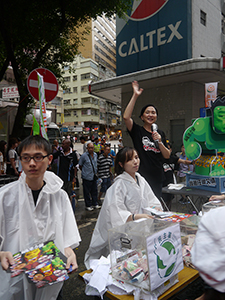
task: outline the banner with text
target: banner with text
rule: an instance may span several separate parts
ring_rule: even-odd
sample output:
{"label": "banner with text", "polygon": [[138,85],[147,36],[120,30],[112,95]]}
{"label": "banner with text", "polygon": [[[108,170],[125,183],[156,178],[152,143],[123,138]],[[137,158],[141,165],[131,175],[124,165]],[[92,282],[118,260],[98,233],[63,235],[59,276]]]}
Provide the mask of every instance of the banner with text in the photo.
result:
{"label": "banner with text", "polygon": [[211,101],[214,101],[215,100],[217,96],[217,92],[218,82],[214,82],[212,83],[206,83],[205,86],[205,107],[211,107]]}

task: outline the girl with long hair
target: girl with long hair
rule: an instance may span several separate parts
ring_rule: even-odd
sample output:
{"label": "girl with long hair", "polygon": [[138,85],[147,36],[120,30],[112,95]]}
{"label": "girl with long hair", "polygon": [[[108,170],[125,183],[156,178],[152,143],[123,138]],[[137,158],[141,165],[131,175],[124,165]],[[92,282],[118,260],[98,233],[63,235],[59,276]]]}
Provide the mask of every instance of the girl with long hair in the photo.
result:
{"label": "girl with long hair", "polygon": [[103,255],[107,257],[109,253],[108,242],[108,229],[125,224],[125,223],[143,218],[151,218],[151,216],[143,213],[143,209],[149,207],[153,207],[161,210],[162,208],[160,201],[156,197],[146,180],[138,172],[140,161],[137,151],[135,149],[128,147],[124,147],[117,153],[115,161],[115,169],[116,177],[112,186],[107,190],[99,216],[94,230],[89,248],[85,255],[85,263],[87,268],[89,268],[89,259],[98,259]]}

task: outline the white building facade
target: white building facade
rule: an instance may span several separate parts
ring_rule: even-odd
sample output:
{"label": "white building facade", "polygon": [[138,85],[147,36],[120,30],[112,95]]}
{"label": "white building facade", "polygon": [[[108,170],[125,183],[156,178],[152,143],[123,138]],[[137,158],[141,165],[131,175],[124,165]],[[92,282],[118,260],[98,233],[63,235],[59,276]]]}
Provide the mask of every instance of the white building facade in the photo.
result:
{"label": "white building facade", "polygon": [[[57,122],[62,126],[64,132],[68,132],[73,135],[87,135],[110,134],[115,131],[115,127],[120,124],[121,120],[120,105],[115,104],[111,101],[107,101],[102,98],[89,94],[89,82],[95,82],[99,80],[99,64],[90,58],[83,58],[81,55],[77,56],[72,64],[64,69],[64,73],[63,77],[67,87],[63,92],[63,103],[64,119],[62,122],[61,114],[58,114]],[[73,73],[70,72],[70,67],[73,67]]]}

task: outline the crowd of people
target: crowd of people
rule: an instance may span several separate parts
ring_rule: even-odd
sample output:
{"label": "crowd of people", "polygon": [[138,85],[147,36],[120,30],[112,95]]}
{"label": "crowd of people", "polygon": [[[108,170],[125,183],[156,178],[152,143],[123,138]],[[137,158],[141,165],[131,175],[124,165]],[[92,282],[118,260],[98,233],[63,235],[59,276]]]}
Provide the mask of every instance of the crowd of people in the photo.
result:
{"label": "crowd of people", "polygon": [[18,177],[21,170],[21,165],[17,151],[17,149],[20,143],[20,139],[14,138],[10,138],[8,142],[8,143],[4,140],[0,140],[0,171],[1,175],[5,174],[14,176]]}
{"label": "crowd of people", "polygon": [[[21,141],[12,137],[8,142],[0,141],[0,166],[1,174],[15,175],[19,179],[0,189],[0,260],[2,268],[0,268],[0,299],[33,299],[37,300],[60,299],[62,284],[50,285],[42,289],[38,289],[31,285],[24,274],[11,278],[10,272],[5,272],[15,261],[13,254],[50,240],[54,240],[58,248],[67,258],[66,268],[71,271],[76,271],[78,267],[76,257],[73,249],[78,246],[81,241],[75,218],[75,205],[70,205],[80,187],[78,172],[81,172],[85,207],[88,214],[95,209],[100,210],[90,244],[85,255],[85,264],[88,269],[90,259],[96,259],[109,254],[107,233],[110,228],[143,218],[151,218],[149,214],[142,213],[145,208],[150,207],[160,210],[171,208],[171,198],[167,198],[162,193],[162,187],[170,183],[174,183],[174,171],[177,165],[179,181],[183,182],[186,171],[195,164],[185,156],[185,150],[182,144],[180,157],[172,155],[172,149],[163,131],[156,127],[158,111],[154,105],[148,104],[141,109],[140,116],[144,126],[137,125],[132,118],[132,114],[136,101],[143,91],[135,80],[132,84],[133,90],[133,95],[124,112],[123,116],[129,134],[133,142],[134,148],[124,145],[121,137],[116,154],[104,137],[100,142],[98,137],[88,141],[82,136],[79,141],[83,144],[83,153],[78,153],[74,148],[73,142],[69,138],[65,138],[60,146],[56,139],[51,146],[47,140],[39,136],[30,136]],[[223,248],[223,234],[219,234],[215,241],[209,218],[204,218],[196,238],[196,243],[193,249],[194,262],[206,284],[210,288],[213,295],[218,292],[224,296],[224,272],[219,266],[224,264]],[[218,258],[213,261],[215,266],[213,273],[209,274],[210,264],[204,264],[207,257],[208,250],[198,250],[204,247],[206,237],[211,239],[211,247],[216,243],[221,246],[218,252]],[[221,228],[223,223],[222,214],[211,214],[215,220],[221,220]],[[213,299],[207,291],[201,299]],[[213,228],[217,227],[216,222]]]}

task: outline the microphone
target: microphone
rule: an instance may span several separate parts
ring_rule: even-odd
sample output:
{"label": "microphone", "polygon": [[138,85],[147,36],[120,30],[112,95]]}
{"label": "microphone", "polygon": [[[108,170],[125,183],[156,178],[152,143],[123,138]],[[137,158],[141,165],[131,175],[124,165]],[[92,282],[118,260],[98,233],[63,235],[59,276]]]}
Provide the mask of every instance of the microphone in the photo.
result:
{"label": "microphone", "polygon": [[[151,127],[152,131],[152,132],[156,132],[158,128],[157,124],[153,123]],[[154,140],[155,145],[158,150],[159,148],[158,140]]]}

